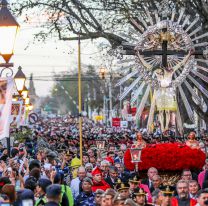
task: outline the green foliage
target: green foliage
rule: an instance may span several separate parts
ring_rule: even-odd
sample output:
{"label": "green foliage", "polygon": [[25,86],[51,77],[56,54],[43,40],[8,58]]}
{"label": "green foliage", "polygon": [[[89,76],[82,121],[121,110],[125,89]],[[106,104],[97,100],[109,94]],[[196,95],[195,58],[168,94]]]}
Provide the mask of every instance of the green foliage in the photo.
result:
{"label": "green foliage", "polygon": [[23,128],[22,130],[11,134],[11,137],[14,137],[14,140],[19,140],[17,141],[21,143],[25,142],[26,138],[31,138],[32,136],[32,130],[28,128]]}
{"label": "green foliage", "polygon": [[[58,75],[54,76],[54,79],[58,80],[62,79],[62,81],[57,81],[52,89],[51,94],[51,100],[49,101],[53,102],[55,107],[56,107],[60,114],[65,114],[69,112],[73,114],[78,114],[78,82],[77,80],[78,76],[76,72],[72,73],[74,74],[68,75]],[[81,89],[82,97],[82,109],[83,111],[87,111],[87,105],[91,106],[91,109],[95,109],[99,110],[102,106],[103,102],[103,89],[104,85],[98,74],[95,72],[95,68],[92,66],[87,67],[87,71],[82,73],[82,91]]]}
{"label": "green foliage", "polygon": [[[82,39],[88,39],[105,38],[114,46],[119,45],[124,39],[119,36],[120,31],[127,33],[129,27],[135,27],[131,20],[133,17],[141,26],[140,17],[148,18],[145,13],[145,7],[150,10],[156,9],[158,4],[160,5],[162,1],[160,0],[93,0],[43,0],[39,1],[35,0],[21,0],[13,3],[12,8],[16,15],[25,15],[25,21],[30,22],[32,18],[30,16],[35,16],[36,21],[41,23],[38,25],[43,27],[43,30],[39,32],[39,36],[42,40],[53,35],[57,36],[60,39],[77,40],[77,35],[80,34]],[[192,16],[197,13],[201,19],[203,29],[208,31],[208,2],[204,0],[170,0],[169,3],[172,2],[178,11],[181,7],[188,8],[186,12]],[[75,36],[71,35],[75,33]],[[40,18],[42,17],[44,21]]]}

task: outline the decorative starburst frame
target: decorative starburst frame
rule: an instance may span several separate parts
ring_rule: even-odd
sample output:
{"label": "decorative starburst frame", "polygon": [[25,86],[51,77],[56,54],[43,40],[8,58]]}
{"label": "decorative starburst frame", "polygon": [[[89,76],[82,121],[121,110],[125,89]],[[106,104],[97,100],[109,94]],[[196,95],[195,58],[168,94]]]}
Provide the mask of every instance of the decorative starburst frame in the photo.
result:
{"label": "decorative starburst frame", "polygon": [[[186,90],[192,95],[194,102],[202,108],[204,103],[203,98],[208,98],[208,92],[206,88],[202,86],[198,80],[208,82],[207,71],[208,59],[208,43],[206,40],[208,33],[203,33],[199,16],[192,17],[185,14],[185,9],[183,8],[177,13],[175,8],[169,4],[169,1],[162,1],[162,2],[155,11],[150,11],[145,7],[145,15],[130,19],[134,26],[134,28],[129,28],[129,34],[124,33],[120,35],[127,40],[124,43],[112,52],[120,59],[118,63],[123,66],[123,70],[131,68],[133,71],[118,81],[117,86],[121,85],[127,82],[130,78],[135,77],[135,79],[125,90],[119,97],[121,101],[130,93],[134,90],[131,100],[132,106],[138,98],[138,97],[143,91],[143,96],[137,109],[136,117],[140,118],[150,93],[161,87],[154,70],[161,68],[165,71],[171,70],[173,74],[170,86],[176,91],[178,91],[182,100],[189,118],[194,123],[194,112],[188,100]],[[165,68],[163,66],[163,55],[157,55],[156,53],[162,53],[161,39],[165,39],[167,42],[167,50],[170,51],[167,55],[167,64]],[[154,113],[155,109],[154,110],[155,105],[151,105],[150,113]],[[181,117],[178,121],[182,124]],[[176,115],[180,116],[179,110]],[[152,51],[153,55],[149,55]]]}

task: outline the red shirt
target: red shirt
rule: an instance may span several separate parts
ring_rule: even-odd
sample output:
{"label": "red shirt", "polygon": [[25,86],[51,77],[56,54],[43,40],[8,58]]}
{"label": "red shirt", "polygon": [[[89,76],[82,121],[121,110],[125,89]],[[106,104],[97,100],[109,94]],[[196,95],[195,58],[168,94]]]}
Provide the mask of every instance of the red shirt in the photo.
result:
{"label": "red shirt", "polygon": [[[171,206],[178,206],[178,199],[174,197],[171,199]],[[190,206],[195,206],[197,203],[197,201],[191,198],[190,201]]]}
{"label": "red shirt", "polygon": [[109,188],[111,188],[109,184],[104,180],[100,180],[102,181],[98,183],[98,182],[93,181],[92,191],[95,192],[96,192],[97,189],[101,189],[105,191]]}

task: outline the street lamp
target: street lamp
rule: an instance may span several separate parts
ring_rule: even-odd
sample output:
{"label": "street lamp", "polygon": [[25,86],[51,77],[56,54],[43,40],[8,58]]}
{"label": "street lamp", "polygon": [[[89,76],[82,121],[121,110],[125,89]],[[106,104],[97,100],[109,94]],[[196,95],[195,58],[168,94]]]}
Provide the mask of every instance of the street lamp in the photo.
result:
{"label": "street lamp", "polygon": [[32,111],[33,109],[33,105],[30,103],[28,106],[29,111]]}
{"label": "street lamp", "polygon": [[103,67],[101,67],[99,72],[101,79],[103,79],[104,81],[106,73],[106,69]]}
{"label": "street lamp", "polygon": [[9,63],[9,61],[12,55],[13,55],[15,40],[16,40],[16,36],[20,26],[19,25],[8,9],[7,5],[8,5],[7,1],[6,0],[2,0],[1,3],[0,18],[0,53],[1,55],[4,59],[6,63]]}
{"label": "street lamp", "polygon": [[141,156],[142,148],[141,146],[137,144],[133,144],[130,149],[131,156],[131,160],[133,164],[134,162],[136,171],[138,171],[138,163],[141,162]]}
{"label": "street lamp", "polygon": [[30,98],[27,96],[24,101],[25,103],[25,105],[29,105],[30,103]]}
{"label": "street lamp", "polygon": [[23,99],[26,99],[28,95],[28,91],[29,92],[25,85],[24,85],[23,89],[21,93]]}
{"label": "street lamp", "polygon": [[[0,67],[2,68],[0,71],[0,77],[6,76],[4,77],[8,78],[6,77],[12,77],[13,73],[13,71],[11,67],[13,67],[13,63],[9,63],[10,60],[14,52],[14,46],[16,38],[17,33],[20,26],[19,25],[8,9],[7,5],[8,5],[7,1],[5,0],[1,0],[0,19],[0,56],[4,59],[5,63],[0,63]],[[8,153],[10,157],[10,137],[9,135],[5,137],[7,141],[7,143]],[[10,118],[10,113],[5,116],[7,120],[8,119]],[[6,72],[3,76],[4,71],[8,71],[7,70],[11,72]]]}
{"label": "street lamp", "polygon": [[14,75],[14,79],[16,86],[17,90],[19,93],[20,94],[21,94],[24,88],[25,83],[26,79],[26,77],[24,73],[22,71],[22,67],[20,66],[19,65],[18,70],[15,76]]}

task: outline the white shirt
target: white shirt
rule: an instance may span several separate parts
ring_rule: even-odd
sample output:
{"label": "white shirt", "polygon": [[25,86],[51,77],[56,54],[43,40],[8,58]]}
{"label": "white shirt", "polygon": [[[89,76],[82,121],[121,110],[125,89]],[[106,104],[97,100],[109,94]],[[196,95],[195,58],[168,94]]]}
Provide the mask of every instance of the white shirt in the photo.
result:
{"label": "white shirt", "polygon": [[78,176],[77,178],[73,179],[72,180],[70,185],[71,191],[72,189],[72,194],[74,198],[75,199],[79,194],[79,190],[80,180]]}

